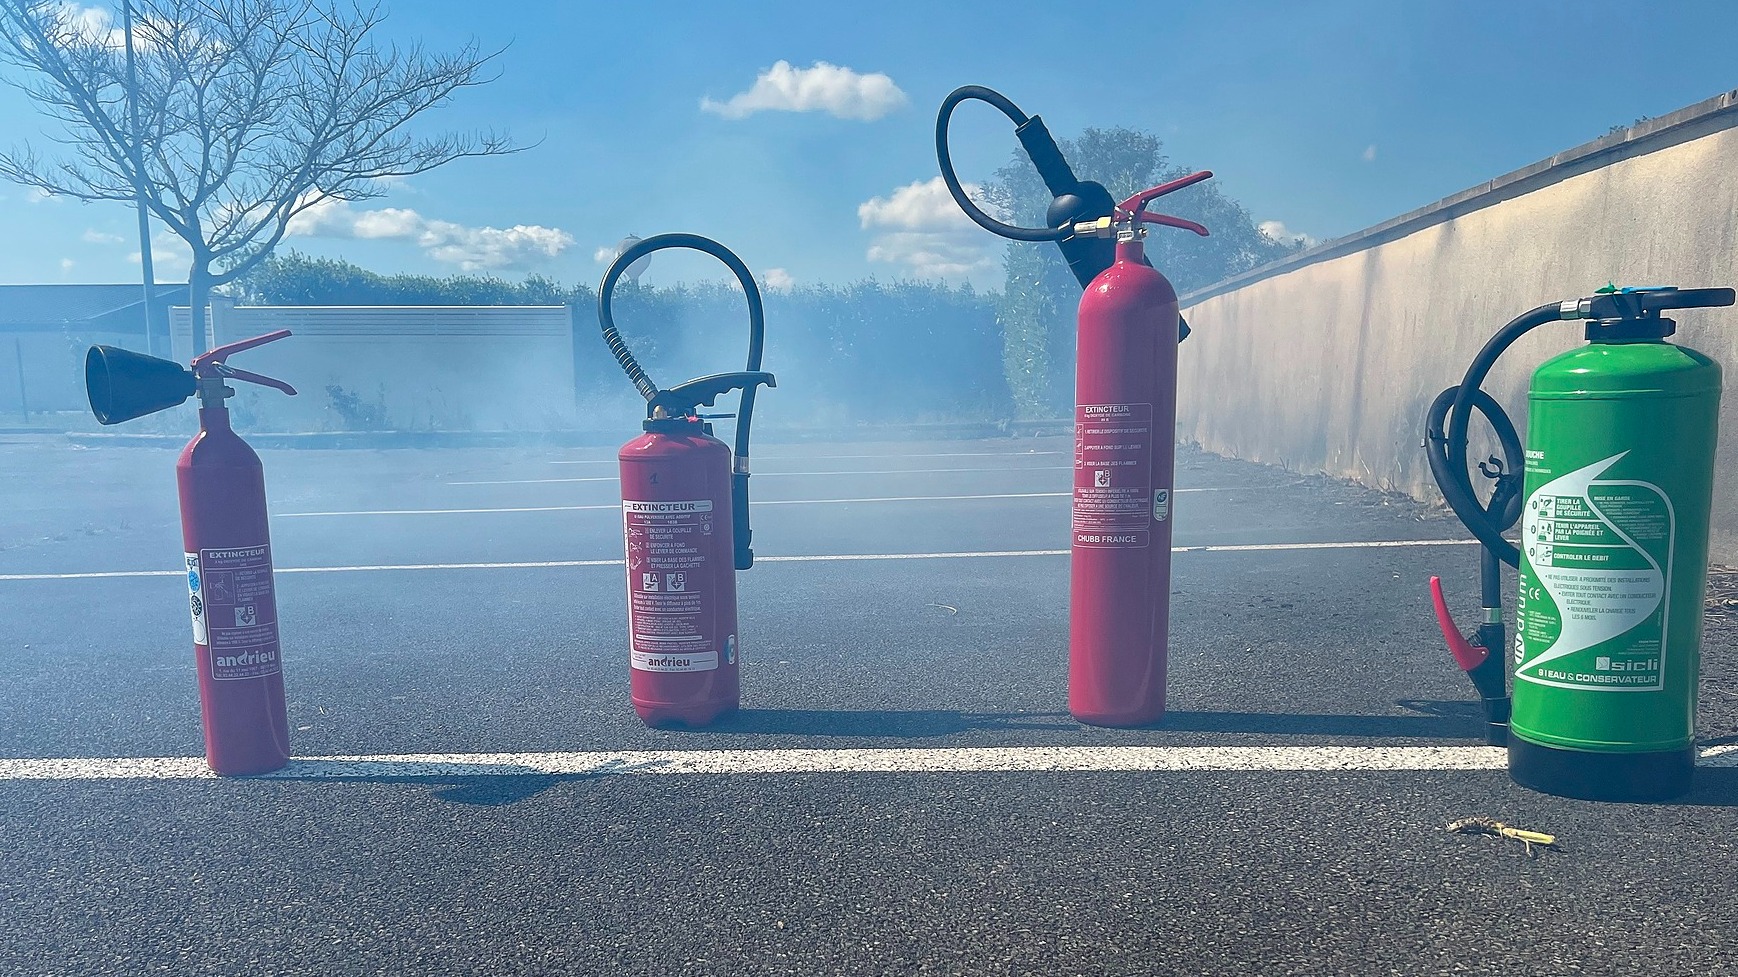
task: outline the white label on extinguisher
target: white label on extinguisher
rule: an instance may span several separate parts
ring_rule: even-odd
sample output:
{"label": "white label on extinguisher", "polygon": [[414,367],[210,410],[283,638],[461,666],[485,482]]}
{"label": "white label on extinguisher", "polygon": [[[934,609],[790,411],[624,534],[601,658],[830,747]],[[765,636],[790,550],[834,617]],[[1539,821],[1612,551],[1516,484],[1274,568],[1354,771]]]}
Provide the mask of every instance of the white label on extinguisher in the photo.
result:
{"label": "white label on extinguisher", "polygon": [[211,676],[214,680],[235,680],[257,678],[281,672],[279,636],[275,611],[275,599],[269,546],[263,545],[202,549],[197,558],[202,571],[201,590],[205,621],[204,629],[209,635],[209,648]]}
{"label": "white label on extinguisher", "polygon": [[1143,548],[1149,545],[1153,521],[1164,521],[1168,515],[1169,493],[1162,497],[1154,493],[1153,456],[1153,409],[1151,404],[1104,404],[1076,406],[1075,476],[1072,511],[1073,546],[1097,548]]}
{"label": "white label on extinguisher", "polygon": [[199,645],[207,645],[209,641],[206,619],[205,597],[202,591],[201,569],[199,556],[195,553],[184,553],[190,599],[189,603],[191,615],[194,642]]}
{"label": "white label on extinguisher", "polygon": [[[712,499],[681,501],[623,501],[629,604],[629,625],[632,668],[656,672],[692,672],[716,670],[719,666],[719,637],[714,634],[714,614],[709,602],[717,596],[706,593],[712,572],[710,554],[717,541]],[[729,651],[734,656],[734,636],[730,636]]]}

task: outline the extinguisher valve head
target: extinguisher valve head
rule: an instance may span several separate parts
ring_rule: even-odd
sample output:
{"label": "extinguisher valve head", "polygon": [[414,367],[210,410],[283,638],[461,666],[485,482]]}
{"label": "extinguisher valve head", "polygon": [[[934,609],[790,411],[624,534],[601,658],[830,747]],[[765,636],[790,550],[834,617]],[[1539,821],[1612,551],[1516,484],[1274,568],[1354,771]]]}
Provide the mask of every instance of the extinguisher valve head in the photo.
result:
{"label": "extinguisher valve head", "polygon": [[772,373],[761,371],[750,371],[718,374],[697,378],[671,388],[657,391],[648,401],[646,429],[672,421],[684,421],[695,416],[699,407],[712,407],[719,396],[732,390],[743,389],[745,398],[760,386],[776,387],[776,379]]}
{"label": "extinguisher valve head", "polygon": [[1073,229],[1074,236],[1078,238],[1108,238],[1114,236],[1116,232],[1112,216],[1106,215],[1090,221],[1083,221],[1075,223]]}

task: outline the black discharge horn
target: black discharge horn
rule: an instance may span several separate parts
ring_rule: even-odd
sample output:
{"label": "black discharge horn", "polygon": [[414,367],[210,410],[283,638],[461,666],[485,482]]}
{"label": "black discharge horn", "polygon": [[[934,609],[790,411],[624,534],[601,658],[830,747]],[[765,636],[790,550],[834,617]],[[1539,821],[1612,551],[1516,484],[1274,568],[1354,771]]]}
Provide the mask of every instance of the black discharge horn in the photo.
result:
{"label": "black discharge horn", "polygon": [[87,353],[85,371],[87,390],[92,411],[102,425],[112,425],[177,406],[195,393],[196,381],[193,371],[175,362],[116,347],[95,345]]}

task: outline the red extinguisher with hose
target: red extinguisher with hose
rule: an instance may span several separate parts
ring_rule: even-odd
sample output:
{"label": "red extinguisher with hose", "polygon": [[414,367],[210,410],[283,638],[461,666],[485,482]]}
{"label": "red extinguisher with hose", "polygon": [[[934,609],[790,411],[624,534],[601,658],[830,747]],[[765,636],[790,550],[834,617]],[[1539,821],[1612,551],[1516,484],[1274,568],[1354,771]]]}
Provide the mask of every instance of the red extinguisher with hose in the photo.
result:
{"label": "red extinguisher with hose", "polygon": [[[705,726],[737,710],[740,702],[740,649],[734,572],[753,566],[748,504],[749,436],[756,389],[776,385],[773,375],[761,371],[764,319],[760,290],[742,260],[719,243],[695,234],[661,234],[633,244],[613,261],[599,287],[598,314],[606,343],[648,405],[642,435],[622,446],[619,457],[626,554],[631,701],[638,715],[649,727]],[[660,390],[633,356],[617,330],[612,313],[612,294],[622,274],[640,258],[667,248],[694,249],[718,258],[734,273],[748,302],[750,331],[746,371],[706,376]],[[730,390],[741,390],[734,449],[712,436],[711,419],[732,416],[698,414]]]}
{"label": "red extinguisher with hose", "polygon": [[198,395],[200,430],[182,451],[177,464],[184,551],[207,759],[212,770],[223,775],[259,774],[282,768],[289,760],[289,740],[263,470],[257,454],[232,429],[225,399],[234,395],[229,379],[261,384],[294,396],[295,389],[283,381],[230,367],[228,356],[290,336],[286,329],[209,350],[192,360],[192,367],[114,347],[93,346],[86,356],[86,383],[92,411],[102,424],[114,424],[175,406]]}
{"label": "red extinguisher with hose", "polygon": [[[1163,717],[1165,709],[1178,343],[1188,335],[1173,286],[1146,259],[1142,243],[1148,223],[1180,228],[1205,236],[1209,230],[1193,221],[1145,211],[1147,203],[1212,176],[1201,171],[1134,194],[1119,204],[1101,184],[1077,179],[1038,116],[1026,116],[1006,97],[985,87],[966,86],[947,96],[937,117],[936,142],[942,176],[955,200],[975,223],[1013,241],[1054,241],[1085,290],[1078,312],[1071,562],[1069,708],[1084,723],[1120,727],[1150,725]],[[993,219],[971,202],[953,169],[946,135],[953,110],[967,99],[988,102],[1016,124],[1016,134],[1053,195],[1045,228],[1014,227]]]}

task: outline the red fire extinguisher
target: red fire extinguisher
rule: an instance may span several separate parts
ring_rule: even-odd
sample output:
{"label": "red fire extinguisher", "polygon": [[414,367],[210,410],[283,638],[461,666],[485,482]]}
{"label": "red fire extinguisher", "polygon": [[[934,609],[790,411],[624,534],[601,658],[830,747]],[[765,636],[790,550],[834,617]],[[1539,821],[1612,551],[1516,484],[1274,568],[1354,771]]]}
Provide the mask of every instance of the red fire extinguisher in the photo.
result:
{"label": "red fire extinguisher", "polygon": [[[759,385],[776,386],[774,375],[761,371],[764,320],[761,296],[752,276],[740,258],[715,241],[693,234],[663,234],[639,241],[617,256],[599,285],[599,318],[606,343],[648,405],[643,434],[621,447],[619,457],[626,556],[631,701],[638,715],[648,726],[705,726],[739,708],[741,651],[734,572],[753,566],[748,504],[749,436],[755,394]],[[665,390],[657,387],[634,358],[616,328],[610,305],[620,276],[637,260],[666,248],[689,248],[717,257],[736,275],[749,305],[750,335],[746,371],[701,377]],[[730,390],[741,390],[733,463],[731,447],[713,436],[710,422],[696,412]]]}
{"label": "red fire extinguisher", "polygon": [[1179,308],[1171,282],[1143,260],[1144,224],[1161,224],[1207,235],[1207,228],[1188,220],[1144,211],[1151,200],[1211,177],[1210,172],[1199,172],[1131,196],[1117,206],[1114,216],[1075,226],[1076,235],[1115,236],[1116,260],[1087,287],[1078,312],[1075,463],[1072,516],[1070,633],[1070,712],[1080,721],[1099,725],[1134,726],[1158,722],[1165,710]]}
{"label": "red fire extinguisher", "polygon": [[[946,97],[937,116],[936,145],[942,176],[956,202],[975,223],[1011,241],[1054,241],[1085,290],[1078,314],[1075,467],[1072,518],[1070,637],[1070,712],[1082,722],[1110,726],[1139,726],[1156,722],[1164,716],[1178,343],[1189,335],[1173,287],[1145,258],[1142,243],[1149,222],[1208,234],[1199,223],[1144,211],[1153,199],[1212,177],[1205,170],[1136,194],[1118,204],[1102,184],[1077,179],[1039,116],[1028,116],[998,91],[966,85]],[[968,100],[986,101],[1014,122],[1017,136],[1053,196],[1044,227],[1015,227],[991,218],[969,199],[952,166],[947,135],[953,110]]]}
{"label": "red fire extinguisher", "polygon": [[248,381],[295,395],[289,383],[227,366],[227,356],[290,336],[286,329],[213,349],[193,359],[191,371],[173,362],[108,346],[93,346],[86,358],[86,382],[92,410],[101,424],[114,424],[168,408],[198,395],[200,430],[181,453],[177,465],[185,560],[207,759],[212,770],[223,775],[259,774],[283,767],[289,759],[289,741],[263,471],[258,455],[232,430],[225,400],[235,393],[226,380]]}

